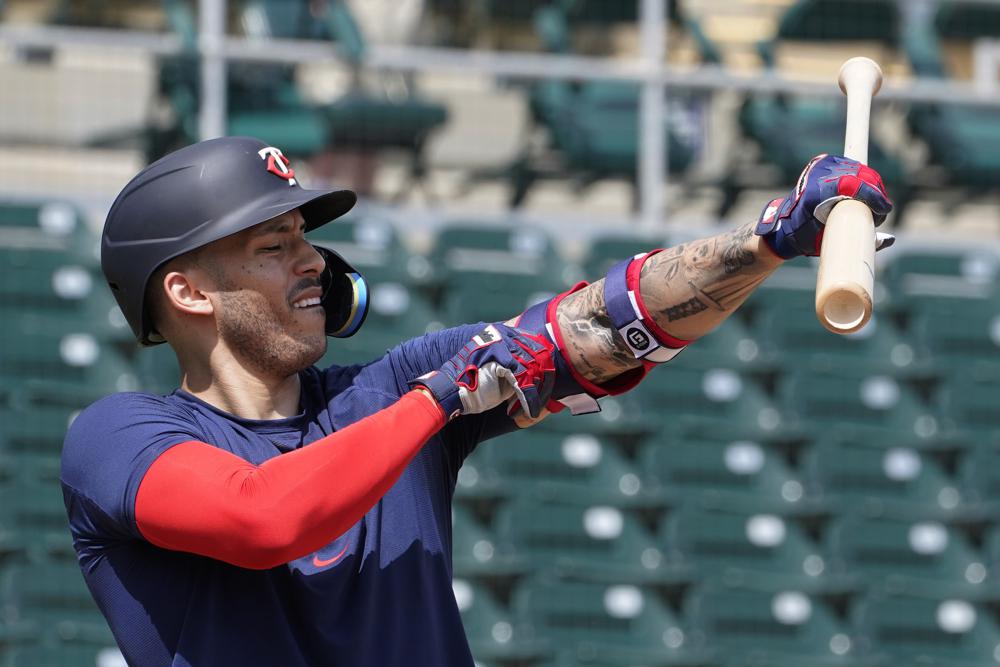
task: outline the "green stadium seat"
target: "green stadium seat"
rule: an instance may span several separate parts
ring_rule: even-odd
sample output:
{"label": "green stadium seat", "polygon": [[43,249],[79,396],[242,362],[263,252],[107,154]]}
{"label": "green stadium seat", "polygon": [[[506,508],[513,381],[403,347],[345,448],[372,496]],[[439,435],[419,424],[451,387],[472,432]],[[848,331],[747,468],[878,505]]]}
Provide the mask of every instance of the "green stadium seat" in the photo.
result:
{"label": "green stadium seat", "polygon": [[382,356],[390,349],[410,339],[444,327],[432,306],[422,294],[399,283],[386,282],[371,285],[370,296],[370,308],[362,331],[354,336],[342,339],[329,339],[325,356],[316,365],[323,369],[333,363],[348,365],[369,361]]}
{"label": "green stadium seat", "polygon": [[813,439],[831,434],[857,439],[892,442],[907,438],[928,447],[947,436],[934,409],[925,406],[912,388],[887,375],[854,376],[829,373],[818,373],[800,369],[792,369],[779,379],[777,395],[786,428]]}
{"label": "green stadium seat", "polygon": [[123,356],[94,332],[87,322],[77,322],[74,318],[46,316],[30,312],[6,321],[0,336],[0,377],[13,382],[29,379],[44,381],[33,384],[39,393],[44,385],[76,387],[83,396],[136,389],[137,385],[135,374]]}
{"label": "green stadium seat", "polygon": [[661,236],[651,237],[647,235],[626,235],[619,233],[598,235],[590,240],[582,265],[584,278],[591,281],[595,281],[603,277],[613,265],[629,257],[661,247],[667,248],[671,245],[667,240]]}
{"label": "green stadium seat", "polygon": [[496,498],[530,497],[548,501],[562,501],[580,504],[604,504],[621,508],[638,508],[659,506],[660,496],[647,491],[637,471],[612,444],[593,435],[584,433],[561,434],[532,429],[509,435],[501,442],[482,444],[464,465],[459,475],[457,493]]}
{"label": "green stadium seat", "polygon": [[23,246],[72,252],[78,255],[81,261],[93,261],[97,256],[97,239],[90,233],[83,213],[73,203],[55,199],[47,201],[0,201],[0,246],[5,247]]}
{"label": "green stadium seat", "polygon": [[968,516],[976,510],[963,496],[960,485],[952,480],[934,458],[912,448],[903,446],[875,446],[861,442],[832,439],[819,440],[805,451],[801,465],[807,488],[821,499],[836,514],[852,513],[907,520],[931,519],[948,520]]}
{"label": "green stadium seat", "polygon": [[501,322],[509,320],[519,315],[532,305],[547,300],[556,294],[557,288],[545,289],[534,277],[520,276],[480,276],[474,277],[464,276],[446,289],[441,308],[442,316],[447,325],[452,326],[473,322]]}
{"label": "green stadium seat", "polygon": [[77,407],[55,404],[24,404],[0,408],[0,451],[6,453],[29,454],[35,453],[39,454],[46,453],[55,456],[60,453],[66,432],[82,405]]}
{"label": "green stadium seat", "polygon": [[659,419],[657,432],[707,438],[744,438],[764,442],[782,438],[784,427],[782,417],[763,389],[752,379],[727,368],[700,369],[668,364],[662,369],[655,369],[633,392],[650,419]]}
{"label": "green stadium seat", "polygon": [[956,299],[946,297],[942,298],[924,298],[913,303],[909,311],[910,322],[909,329],[919,356],[930,360],[933,370],[940,376],[959,368],[971,373],[991,374],[1000,378],[1000,298],[994,297],[986,299],[966,298]]}
{"label": "green stadium seat", "polygon": [[979,377],[972,374],[972,369],[965,369],[955,366],[951,374],[947,376],[938,388],[935,401],[942,414],[943,427],[966,434],[969,439],[975,442],[988,441],[1000,441],[1000,412],[997,408],[997,398],[1000,394],[1000,375]]}
{"label": "green stadium seat", "polygon": [[684,506],[663,518],[658,533],[658,541],[669,562],[684,564],[694,568],[700,581],[722,582],[732,586],[748,586],[773,591],[793,589],[811,593],[840,593],[856,588],[856,582],[849,576],[831,574],[821,549],[794,521],[772,514],[732,511],[707,510],[691,506]]}
{"label": "green stadium seat", "polygon": [[958,530],[936,521],[898,521],[850,516],[844,516],[833,521],[825,531],[824,544],[832,571],[839,573],[850,573],[859,577],[866,586],[896,593],[941,596],[985,597],[990,589],[984,559]]}
{"label": "green stadium seat", "polygon": [[0,667],[123,667],[127,664],[118,648],[113,643],[106,646],[51,646],[42,644],[12,648],[2,653],[0,660]]}
{"label": "green stadium seat", "polygon": [[34,564],[30,566],[13,565],[4,569],[0,583],[3,591],[8,619],[36,621],[44,634],[63,643],[104,647],[113,647],[115,642],[105,621],[84,582],[79,566],[75,563],[50,562]]}
{"label": "green stadium seat", "polygon": [[[763,159],[778,170],[780,182],[789,186],[795,183],[804,165],[818,153],[840,153],[843,145],[844,105],[842,100],[830,98],[795,97],[765,93],[748,96],[740,112],[739,121],[743,135],[762,148]],[[777,69],[776,54],[781,45],[791,42],[804,42],[812,45],[838,43],[856,45],[859,41],[876,42],[879,48],[894,49],[898,41],[900,18],[895,0],[794,0],[786,9],[772,38],[758,44],[758,51],[766,68]],[[869,164],[879,171],[890,185],[896,211],[895,218],[899,220],[911,195],[903,164],[888,152],[874,136],[869,146]],[[727,178],[720,213],[724,216],[736,201],[742,188],[749,184],[733,173]]]}
{"label": "green stadium seat", "polygon": [[565,285],[563,273],[565,266],[551,237],[543,229],[522,224],[510,224],[501,226],[451,221],[441,228],[436,237],[429,258],[436,282],[450,286],[456,281],[482,277],[495,284],[521,278],[533,281],[538,291],[549,289],[553,291]]}
{"label": "green stadium seat", "polygon": [[1000,643],[1000,629],[989,609],[962,598],[935,599],[924,596],[889,595],[874,593],[858,600],[850,610],[851,624],[857,634],[858,642],[885,656],[887,665],[922,665],[948,667],[980,667],[996,663],[996,648]]}
{"label": "green stadium seat", "polygon": [[345,258],[369,280],[374,283],[389,282],[420,283],[429,279],[430,265],[426,258],[411,253],[403,243],[393,224],[379,217],[349,214],[343,219],[337,220],[335,224],[324,225],[311,232],[308,237],[313,243],[330,248]]}
{"label": "green stadium seat", "polygon": [[853,639],[847,630],[820,598],[793,589],[774,592],[707,584],[692,589],[685,600],[684,613],[698,641],[706,642],[719,649],[722,657],[749,659],[771,667],[799,667],[803,665],[863,665],[868,664],[855,648]]}
{"label": "green stadium seat", "polygon": [[[910,131],[926,145],[930,165],[943,168],[944,178],[937,174],[935,182],[962,187],[973,196],[996,188],[1000,165],[997,155],[1000,137],[991,109],[955,104],[913,104],[907,118]],[[905,49],[914,73],[925,77],[945,79],[953,75],[950,71],[951,56],[946,55],[947,44],[960,43],[967,48],[978,40],[994,38],[999,34],[1000,10],[986,3],[955,0],[928,7],[935,12],[914,12],[914,19],[907,23],[904,39]]]}
{"label": "green stadium seat", "polygon": [[939,245],[932,248],[894,248],[884,253],[887,257],[879,267],[879,277],[888,286],[894,308],[901,310],[918,307],[929,297],[957,298],[963,300],[974,297],[985,297],[991,294],[1000,269],[1000,255],[986,247],[973,247],[962,249],[943,248]]}
{"label": "green stadium seat", "polygon": [[544,638],[538,638],[527,635],[515,621],[512,614],[501,605],[487,589],[461,577],[453,579],[452,586],[472,653],[476,660],[498,661],[503,663],[532,664],[549,653],[549,642]]}
{"label": "green stadium seat", "polygon": [[[1000,449],[987,446],[976,446],[963,453],[958,463],[957,482],[962,497],[966,504],[975,511],[975,517],[985,519],[992,522],[1000,518]],[[995,554],[1000,555],[998,550]]]}
{"label": "green stadium seat", "polygon": [[823,373],[835,372],[880,373],[896,377],[909,377],[919,368],[915,350],[896,328],[889,318],[874,315],[865,327],[852,334],[840,335],[830,332],[818,322],[814,305],[802,310],[790,310],[775,304],[755,322],[754,337],[762,346],[762,356],[772,362]]}
{"label": "green stadium seat", "polygon": [[455,577],[473,580],[505,580],[527,573],[527,562],[517,554],[502,554],[498,552],[496,536],[473,517],[471,513],[460,502],[452,506],[452,558]]}
{"label": "green stadium seat", "polygon": [[707,370],[717,368],[728,369],[751,376],[768,374],[773,370],[773,366],[762,353],[761,345],[756,335],[747,328],[739,318],[731,317],[716,328],[690,345],[679,355],[670,362],[668,368],[680,367]]}
{"label": "green stadium seat", "polygon": [[667,567],[661,551],[655,544],[650,534],[629,514],[617,508],[604,505],[581,506],[541,503],[529,500],[515,500],[500,506],[494,521],[499,553],[504,556],[516,554],[526,559],[531,570],[536,572],[544,570],[591,581],[643,584],[679,585],[689,580],[689,568]]}
{"label": "green stadium seat", "polygon": [[596,436],[617,439],[630,439],[647,436],[659,430],[662,426],[662,416],[648,411],[639,398],[639,389],[621,395],[605,397],[599,400],[600,412],[575,416],[571,416],[568,408],[557,415],[549,417],[531,428],[565,434],[587,433]]}
{"label": "green stadium seat", "polygon": [[804,486],[774,450],[750,440],[736,440],[729,442],[702,441],[695,438],[668,439],[654,436],[640,444],[638,467],[642,472],[650,492],[663,494],[667,505],[681,504],[704,508],[767,512],[783,515],[811,514],[821,510],[806,495]]}
{"label": "green stadium seat", "polygon": [[522,582],[513,593],[512,608],[519,621],[529,628],[532,634],[585,659],[582,664],[633,665],[680,665],[704,664],[707,651],[690,645],[691,640],[680,619],[649,590],[630,584],[607,584],[536,577]]}

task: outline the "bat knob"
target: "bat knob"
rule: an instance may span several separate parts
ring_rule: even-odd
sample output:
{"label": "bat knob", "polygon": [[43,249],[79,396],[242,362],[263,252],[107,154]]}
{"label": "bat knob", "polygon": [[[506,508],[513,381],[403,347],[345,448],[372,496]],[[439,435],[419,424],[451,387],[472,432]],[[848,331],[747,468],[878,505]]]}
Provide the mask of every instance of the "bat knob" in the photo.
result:
{"label": "bat knob", "polygon": [[838,79],[839,86],[844,94],[849,94],[849,88],[857,87],[861,91],[866,91],[869,95],[873,96],[880,90],[883,79],[883,73],[881,67],[872,59],[865,57],[854,57],[844,62],[839,72]]}

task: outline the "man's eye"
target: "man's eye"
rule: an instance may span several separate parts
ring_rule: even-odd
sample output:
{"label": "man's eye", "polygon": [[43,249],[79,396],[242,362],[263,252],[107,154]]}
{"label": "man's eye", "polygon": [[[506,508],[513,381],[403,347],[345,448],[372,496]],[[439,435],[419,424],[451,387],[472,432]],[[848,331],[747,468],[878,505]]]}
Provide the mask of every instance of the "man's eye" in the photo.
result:
{"label": "man's eye", "polygon": [[262,248],[261,250],[265,252],[275,252],[280,250],[282,246],[278,245],[273,245],[275,246],[270,246]]}

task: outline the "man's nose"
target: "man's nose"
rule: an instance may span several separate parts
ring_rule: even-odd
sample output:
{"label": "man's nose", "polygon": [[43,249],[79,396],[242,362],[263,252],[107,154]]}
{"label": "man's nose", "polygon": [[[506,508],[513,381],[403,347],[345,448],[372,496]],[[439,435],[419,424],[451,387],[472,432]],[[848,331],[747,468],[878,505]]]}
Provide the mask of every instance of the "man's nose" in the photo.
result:
{"label": "man's nose", "polygon": [[302,241],[302,246],[301,255],[296,265],[296,272],[304,275],[319,274],[325,269],[326,264],[323,256],[312,244],[307,241]]}

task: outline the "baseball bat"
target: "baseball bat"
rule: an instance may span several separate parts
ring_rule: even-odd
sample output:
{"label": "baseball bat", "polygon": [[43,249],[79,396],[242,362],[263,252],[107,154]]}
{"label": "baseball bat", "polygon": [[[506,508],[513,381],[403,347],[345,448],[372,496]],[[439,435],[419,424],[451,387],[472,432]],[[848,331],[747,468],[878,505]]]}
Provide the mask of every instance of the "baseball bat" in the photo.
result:
{"label": "baseball bat", "polygon": [[[838,203],[829,214],[822,242],[816,292],[816,311],[819,321],[830,331],[841,334],[857,331],[866,325],[872,315],[874,274],[875,230],[872,212],[865,204],[854,200],[845,200]],[[868,160],[869,123],[872,99],[881,87],[882,71],[878,64],[869,58],[855,57],[846,61],[841,68],[838,79],[840,87],[847,98],[847,107],[844,156],[866,164]]]}

